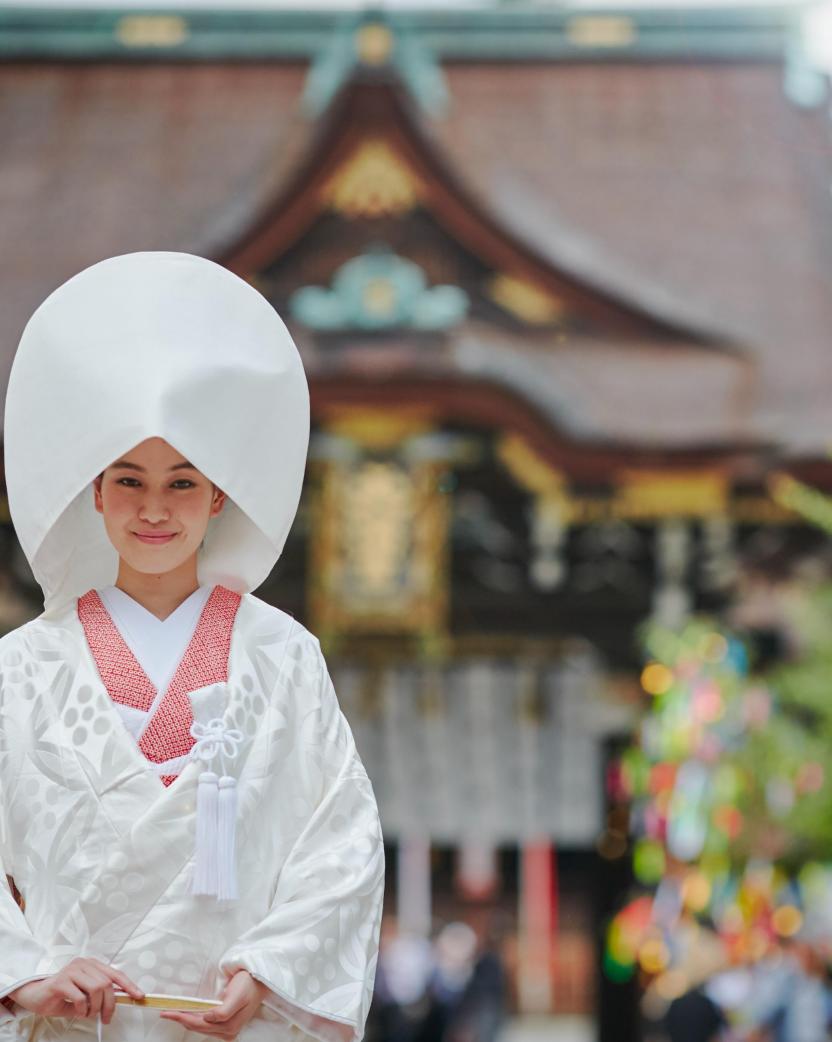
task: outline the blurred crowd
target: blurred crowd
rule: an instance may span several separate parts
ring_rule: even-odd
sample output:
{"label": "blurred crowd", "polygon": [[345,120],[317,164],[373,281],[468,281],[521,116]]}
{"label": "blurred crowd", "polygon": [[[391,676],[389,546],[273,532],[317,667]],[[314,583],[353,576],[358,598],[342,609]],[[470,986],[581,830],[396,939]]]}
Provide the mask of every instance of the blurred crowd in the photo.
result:
{"label": "blurred crowd", "polygon": [[495,1042],[505,1019],[507,987],[505,966],[495,938],[488,934],[479,935],[466,922],[445,923],[431,939],[400,930],[394,918],[386,918],[383,924],[374,996],[366,1033],[366,1042]]}
{"label": "blurred crowd", "polygon": [[832,981],[830,977],[826,944],[808,937],[774,939],[765,953],[755,960],[718,969],[669,1003],[663,1021],[669,1042],[827,1042],[832,1036]]}

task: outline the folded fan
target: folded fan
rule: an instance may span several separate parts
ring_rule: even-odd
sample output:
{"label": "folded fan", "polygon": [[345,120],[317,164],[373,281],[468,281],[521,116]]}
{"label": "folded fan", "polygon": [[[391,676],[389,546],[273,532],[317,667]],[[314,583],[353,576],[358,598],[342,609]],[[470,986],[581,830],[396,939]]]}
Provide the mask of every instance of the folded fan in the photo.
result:
{"label": "folded fan", "polygon": [[167,1010],[177,1010],[192,1011],[207,1010],[221,1005],[220,1000],[202,999],[192,997],[152,993],[146,994],[142,1000],[136,999],[122,991],[115,990],[115,1000],[117,1004],[129,1004]]}

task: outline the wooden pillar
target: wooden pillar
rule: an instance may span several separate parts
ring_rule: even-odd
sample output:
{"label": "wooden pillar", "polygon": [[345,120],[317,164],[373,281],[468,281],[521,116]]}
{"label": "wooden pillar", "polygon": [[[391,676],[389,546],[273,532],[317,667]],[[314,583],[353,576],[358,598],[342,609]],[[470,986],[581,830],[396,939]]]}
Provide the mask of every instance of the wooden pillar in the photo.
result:
{"label": "wooden pillar", "polygon": [[455,888],[459,897],[468,900],[483,901],[494,897],[499,888],[499,871],[496,847],[493,843],[485,840],[477,841],[465,838],[457,849]]}
{"label": "wooden pillar", "polygon": [[548,839],[526,841],[521,850],[521,863],[519,923],[520,928],[518,993],[521,1011],[528,1013],[547,1013],[553,1009],[553,972],[557,910],[556,856],[553,845]]}
{"label": "wooden pillar", "polygon": [[431,909],[432,903],[431,882],[430,839],[425,836],[413,834],[401,837],[398,855],[397,890],[398,894],[397,907],[397,916],[400,931],[423,937],[429,937],[431,930]]}

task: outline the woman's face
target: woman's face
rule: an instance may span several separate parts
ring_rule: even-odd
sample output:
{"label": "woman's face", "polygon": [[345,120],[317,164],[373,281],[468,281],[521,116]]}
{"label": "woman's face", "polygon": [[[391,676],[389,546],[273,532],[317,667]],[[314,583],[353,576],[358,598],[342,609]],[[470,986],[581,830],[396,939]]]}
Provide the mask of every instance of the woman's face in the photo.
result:
{"label": "woman's face", "polygon": [[209,519],[221,512],[226,496],[161,437],[153,437],[144,441],[112,463],[94,482],[95,509],[102,513],[108,537],[124,562],[138,572],[158,574],[167,572],[183,564],[196,553],[206,532]]}

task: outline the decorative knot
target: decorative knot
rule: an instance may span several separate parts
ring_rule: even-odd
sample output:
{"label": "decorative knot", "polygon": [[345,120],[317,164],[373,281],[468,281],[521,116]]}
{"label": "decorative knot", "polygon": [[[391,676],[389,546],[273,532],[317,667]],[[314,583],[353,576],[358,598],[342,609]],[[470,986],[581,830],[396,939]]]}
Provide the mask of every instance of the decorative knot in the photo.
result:
{"label": "decorative knot", "polygon": [[198,759],[206,763],[212,761],[218,754],[227,759],[234,759],[243,740],[243,735],[240,730],[226,727],[222,718],[217,717],[204,724],[197,721],[193,723],[190,729],[191,736],[196,740],[189,754],[192,759]]}

